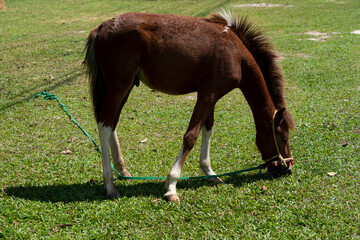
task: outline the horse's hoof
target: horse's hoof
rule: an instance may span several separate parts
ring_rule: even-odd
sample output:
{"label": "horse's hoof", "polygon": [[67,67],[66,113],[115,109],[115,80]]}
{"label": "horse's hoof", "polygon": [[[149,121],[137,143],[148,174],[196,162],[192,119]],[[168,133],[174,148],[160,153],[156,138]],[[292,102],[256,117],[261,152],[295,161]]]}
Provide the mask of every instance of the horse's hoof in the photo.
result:
{"label": "horse's hoof", "polygon": [[180,201],[180,200],[176,193],[168,193],[170,194],[165,194],[164,196],[167,201],[172,202],[176,202]]}
{"label": "horse's hoof", "polygon": [[219,183],[223,183],[223,181],[218,177],[214,177],[216,178],[209,178],[208,181],[210,181],[210,182],[218,184]]}
{"label": "horse's hoof", "polygon": [[[128,177],[132,177],[132,175],[126,170],[124,172],[123,170],[120,174],[122,175],[120,176]],[[132,181],[132,179],[124,179],[127,181]]]}
{"label": "horse's hoof", "polygon": [[122,176],[131,177],[131,174],[126,170],[122,171],[120,173]]}
{"label": "horse's hoof", "polygon": [[114,191],[111,193],[107,194],[107,198],[110,199],[116,199],[120,197],[120,193],[119,195],[118,191],[114,190],[116,191]]}

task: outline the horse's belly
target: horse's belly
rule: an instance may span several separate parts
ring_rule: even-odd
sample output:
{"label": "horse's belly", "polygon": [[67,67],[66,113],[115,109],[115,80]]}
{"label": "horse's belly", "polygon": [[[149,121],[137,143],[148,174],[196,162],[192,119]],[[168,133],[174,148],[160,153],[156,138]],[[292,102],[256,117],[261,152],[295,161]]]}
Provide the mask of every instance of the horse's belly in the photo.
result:
{"label": "horse's belly", "polygon": [[180,75],[164,74],[153,74],[147,75],[142,70],[142,73],[140,77],[141,82],[142,82],[150,88],[155,90],[161,92],[173,95],[179,95],[186,94],[197,91],[198,89],[198,83],[194,80],[187,78],[189,79],[187,79]]}

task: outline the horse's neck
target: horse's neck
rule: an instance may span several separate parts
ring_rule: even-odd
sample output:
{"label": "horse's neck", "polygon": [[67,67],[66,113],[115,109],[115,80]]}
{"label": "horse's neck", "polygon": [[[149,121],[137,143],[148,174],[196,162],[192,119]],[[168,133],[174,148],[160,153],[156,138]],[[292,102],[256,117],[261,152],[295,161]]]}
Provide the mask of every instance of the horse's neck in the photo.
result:
{"label": "horse's neck", "polygon": [[273,102],[269,93],[265,82],[261,74],[257,74],[258,77],[255,75],[251,77],[245,78],[242,80],[243,82],[240,87],[252,111],[256,126],[256,130],[260,131],[264,129],[269,129],[270,125],[268,124],[271,123],[275,109]]}

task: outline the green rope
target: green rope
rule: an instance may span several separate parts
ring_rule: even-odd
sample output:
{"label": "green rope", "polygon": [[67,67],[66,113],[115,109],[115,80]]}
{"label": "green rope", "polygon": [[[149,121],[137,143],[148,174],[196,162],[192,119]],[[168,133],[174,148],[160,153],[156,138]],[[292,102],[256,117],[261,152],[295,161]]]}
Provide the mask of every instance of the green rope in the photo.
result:
{"label": "green rope", "polygon": [[[218,175],[214,175],[198,176],[184,177],[180,177],[179,180],[190,180],[203,179],[207,179],[219,177],[235,175],[245,172],[256,170],[261,170],[259,171],[259,175],[261,174],[262,166],[263,165],[258,165],[260,166],[245,169],[227,173],[222,174]],[[114,168],[114,170],[117,174],[119,179],[128,179],[147,180],[162,180],[167,178],[165,177],[131,177],[121,176]]]}
{"label": "green rope", "polygon": [[[72,116],[68,111],[65,104],[64,104],[58,99],[56,95],[47,93],[48,92],[43,91],[35,95],[35,98],[38,98],[39,96],[44,95],[44,99],[47,100],[51,100],[55,99],[60,105],[69,117],[74,124],[90,139],[96,147],[99,152],[101,152],[101,148],[100,147],[96,142],[80,125]],[[179,180],[186,180],[203,179],[207,179],[226,176],[236,175],[245,172],[256,170],[260,170],[259,175],[261,174],[261,170],[264,168],[264,164],[259,165],[259,166],[231,172],[218,175],[197,176],[187,177],[180,177]],[[121,175],[114,167],[112,163],[111,162],[111,166],[113,170],[117,175],[119,179],[146,180],[159,180],[166,179],[166,177],[133,177],[121,176]]]}
{"label": "green rope", "polygon": [[68,111],[65,104],[64,104],[58,99],[56,95],[50,94],[46,92],[41,92],[37,94],[36,93],[35,98],[37,98],[42,95],[44,95],[44,99],[47,100],[53,100],[53,99],[57,100],[60,105],[66,113],[70,118],[73,123],[91,140],[96,147],[99,152],[101,152],[101,148],[100,147],[96,142],[79,124],[72,116]]}

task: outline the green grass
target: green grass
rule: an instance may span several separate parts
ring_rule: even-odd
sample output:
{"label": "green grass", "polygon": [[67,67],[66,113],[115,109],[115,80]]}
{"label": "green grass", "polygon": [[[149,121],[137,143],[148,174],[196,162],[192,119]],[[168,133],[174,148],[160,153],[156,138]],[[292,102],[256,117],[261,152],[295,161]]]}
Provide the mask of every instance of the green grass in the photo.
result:
{"label": "green grass", "polygon": [[[360,2],[356,0],[321,0],[287,1],[275,0],[271,2],[293,5],[289,8],[232,8],[236,13],[248,15],[266,30],[282,57],[281,63],[286,77],[287,101],[296,122],[296,130],[291,133],[291,148],[295,159],[294,174],[285,178],[273,179],[264,174],[258,177],[256,172],[224,178],[225,184],[215,186],[203,181],[182,181],[177,185],[181,203],[169,203],[162,199],[164,181],[150,181],[114,182],[122,197],[117,200],[106,200],[102,183],[101,160],[92,143],[72,124],[56,102],[33,98],[36,93],[45,90],[58,96],[78,122],[98,141],[96,126],[93,116],[86,77],[81,67],[83,46],[88,32],[105,20],[123,12],[136,11],[167,13],[195,16],[205,16],[215,9],[259,1],[119,1],[111,0],[97,1],[83,0],[67,1],[5,0],[7,10],[0,10],[0,238],[11,239],[177,239],[360,239],[360,57],[360,36],[350,32],[360,29]],[[123,152],[129,171],[136,176],[166,176],[177,156],[195,101],[192,94],[185,96],[170,96],[152,91],[143,85],[134,89],[123,111],[118,131]],[[215,123],[211,152],[213,169],[219,174],[261,164],[261,159],[254,142],[255,130],[250,110],[240,91],[234,91],[219,101],[216,108]],[[199,147],[198,143],[188,157],[182,176],[199,175],[198,165]],[[331,34],[324,42],[310,41],[309,30]],[[72,154],[62,155],[62,150],[70,150]],[[327,172],[337,172],[337,176],[329,177]],[[145,145],[138,142],[147,137]],[[266,186],[267,190],[262,193],[261,186]]]}

